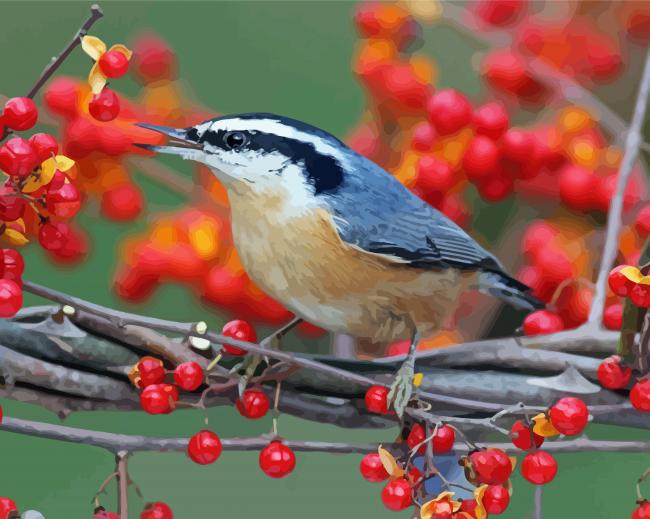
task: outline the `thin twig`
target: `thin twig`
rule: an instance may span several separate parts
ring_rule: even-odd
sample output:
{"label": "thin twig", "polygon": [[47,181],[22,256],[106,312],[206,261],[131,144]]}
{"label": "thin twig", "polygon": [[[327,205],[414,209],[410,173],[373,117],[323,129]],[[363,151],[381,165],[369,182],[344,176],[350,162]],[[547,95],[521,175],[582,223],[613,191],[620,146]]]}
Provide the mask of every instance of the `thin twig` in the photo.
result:
{"label": "thin twig", "polygon": [[535,489],[534,498],[534,519],[542,519],[542,506],[543,488],[541,485],[537,485]]}
{"label": "thin twig", "polygon": [[117,452],[116,457],[116,465],[118,493],[118,512],[120,516],[120,519],[128,519],[128,488],[130,479],[129,478],[127,466],[127,459],[129,452],[122,450]]}
{"label": "thin twig", "polygon": [[641,131],[645,117],[650,91],[650,49],[646,56],[644,69],[642,74],[631,123],[626,134],[624,152],[617,179],[615,192],[611,202],[608,214],[608,220],[602,258],[593,299],[589,316],[589,323],[596,326],[600,323],[604,309],[607,292],[607,280],[609,272],[614,265],[618,250],[618,243],[622,222],[623,203],[625,190],[634,167],[642,140]]}

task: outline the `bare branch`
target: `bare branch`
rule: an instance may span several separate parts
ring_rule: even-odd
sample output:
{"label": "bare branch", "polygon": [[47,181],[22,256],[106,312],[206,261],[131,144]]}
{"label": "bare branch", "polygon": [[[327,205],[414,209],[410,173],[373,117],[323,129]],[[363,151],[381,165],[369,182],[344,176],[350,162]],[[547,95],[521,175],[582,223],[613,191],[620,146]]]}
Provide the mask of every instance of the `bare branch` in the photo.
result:
{"label": "bare branch", "polygon": [[118,512],[120,516],[120,519],[128,519],[128,494],[129,478],[127,466],[128,451],[119,451],[116,455],[116,476],[118,491]]}
{"label": "bare branch", "polygon": [[641,130],[645,117],[650,91],[650,49],[647,54],[638,92],[631,124],[626,134],[624,152],[617,179],[615,192],[610,205],[605,242],[601,264],[596,284],[596,288],[590,311],[589,322],[593,324],[600,324],[605,305],[608,273],[614,265],[618,250],[618,243],[622,220],[624,193],[638,155],[640,145],[642,141]]}

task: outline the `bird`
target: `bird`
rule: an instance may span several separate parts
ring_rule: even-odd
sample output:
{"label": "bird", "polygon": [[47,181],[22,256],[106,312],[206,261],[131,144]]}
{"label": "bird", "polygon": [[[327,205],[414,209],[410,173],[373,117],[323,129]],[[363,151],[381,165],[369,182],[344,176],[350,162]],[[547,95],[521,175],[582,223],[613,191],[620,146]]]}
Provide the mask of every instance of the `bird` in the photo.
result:
{"label": "bird", "polygon": [[206,165],[228,191],[234,245],[249,277],[263,290],[290,310],[297,317],[266,339],[279,339],[303,319],[327,330],[381,342],[409,339],[410,347],[388,395],[389,404],[401,414],[412,395],[417,341],[438,332],[456,307],[460,294],[473,287],[528,311],[544,307],[527,286],[510,276],[499,261],[449,218],[408,190],[403,184],[377,164],[351,149],[337,137],[315,126],[288,117],[267,113],[246,113],[216,117],[191,127],[177,128],[142,123],[137,125],[169,137],[166,145],[138,144],[144,149],[165,154],[172,154]]}

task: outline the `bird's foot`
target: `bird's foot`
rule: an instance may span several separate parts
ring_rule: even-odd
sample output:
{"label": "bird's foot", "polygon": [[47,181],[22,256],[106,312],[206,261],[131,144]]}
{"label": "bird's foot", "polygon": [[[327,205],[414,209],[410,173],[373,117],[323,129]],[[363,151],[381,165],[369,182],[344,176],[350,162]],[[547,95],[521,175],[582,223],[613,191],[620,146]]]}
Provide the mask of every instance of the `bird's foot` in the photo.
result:
{"label": "bird's foot", "polygon": [[396,373],[396,377],[391,386],[387,397],[388,407],[394,409],[398,417],[401,419],[408,404],[412,397],[414,390],[414,358],[408,357]]}
{"label": "bird's foot", "polygon": [[[264,355],[256,353],[248,353],[241,362],[235,365],[230,371],[231,375],[235,373],[239,374],[239,380],[238,387],[240,398],[249,382],[264,361],[269,366],[269,358]],[[263,349],[279,349],[281,338],[280,334],[274,333],[263,339],[259,344]]]}

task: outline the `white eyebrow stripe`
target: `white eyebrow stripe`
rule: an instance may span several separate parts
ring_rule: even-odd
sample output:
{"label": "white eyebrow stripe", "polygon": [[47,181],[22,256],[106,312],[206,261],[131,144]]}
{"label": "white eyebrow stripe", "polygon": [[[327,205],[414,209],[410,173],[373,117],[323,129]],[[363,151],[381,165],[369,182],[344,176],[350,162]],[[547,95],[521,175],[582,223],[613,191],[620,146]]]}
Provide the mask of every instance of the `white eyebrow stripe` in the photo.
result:
{"label": "white eyebrow stripe", "polygon": [[215,121],[210,128],[211,132],[220,130],[229,131],[257,131],[299,141],[304,143],[313,145],[315,150],[321,153],[335,158],[340,161],[344,161],[344,157],[335,146],[331,145],[325,138],[300,131],[289,125],[284,124],[279,121],[267,118],[251,119],[234,118]]}

